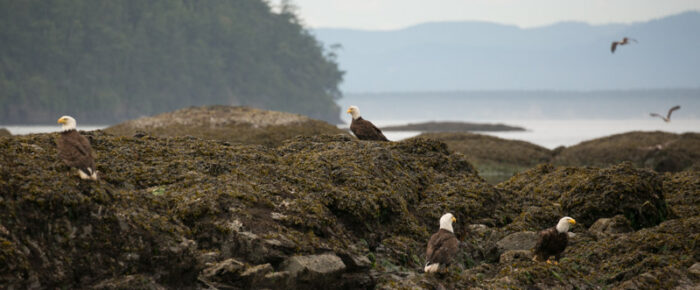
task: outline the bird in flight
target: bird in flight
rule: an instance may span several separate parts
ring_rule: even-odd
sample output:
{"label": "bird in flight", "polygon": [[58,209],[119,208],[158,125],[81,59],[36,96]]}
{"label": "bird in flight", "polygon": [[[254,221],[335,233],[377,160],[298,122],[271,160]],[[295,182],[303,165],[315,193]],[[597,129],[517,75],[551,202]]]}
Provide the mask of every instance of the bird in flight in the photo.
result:
{"label": "bird in flight", "polygon": [[666,122],[670,122],[670,118],[673,111],[680,109],[680,106],[677,105],[669,109],[669,110],[666,117],[663,116],[656,113],[650,113],[650,116],[654,117],[658,117],[662,119]]}
{"label": "bird in flight", "polygon": [[614,53],[618,45],[626,45],[630,43],[630,41],[635,41],[633,42],[637,43],[637,40],[631,38],[625,37],[621,40],[623,41],[616,41],[612,42],[611,51],[611,53]]}

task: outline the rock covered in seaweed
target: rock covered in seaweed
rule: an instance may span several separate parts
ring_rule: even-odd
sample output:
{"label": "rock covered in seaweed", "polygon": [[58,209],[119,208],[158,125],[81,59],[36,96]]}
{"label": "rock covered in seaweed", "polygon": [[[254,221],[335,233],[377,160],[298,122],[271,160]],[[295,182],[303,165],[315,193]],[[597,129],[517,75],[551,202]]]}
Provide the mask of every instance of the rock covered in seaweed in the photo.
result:
{"label": "rock covered in seaweed", "polygon": [[273,146],[278,145],[284,140],[300,135],[305,136],[312,136],[322,134],[347,134],[346,132],[328,123],[297,114],[263,110],[247,107],[242,107],[218,105],[216,106],[191,107],[150,117],[139,118],[109,127],[105,131],[111,134],[124,136],[147,135],[163,137],[190,136],[206,139],[210,139],[249,144],[257,144]]}
{"label": "rock covered in seaweed", "polygon": [[608,218],[620,214],[624,215],[635,229],[655,225],[668,218],[669,214],[662,188],[662,177],[650,170],[633,168],[628,162],[602,169],[592,168],[555,168],[549,165],[543,165],[515,176],[497,187],[513,192],[514,197],[528,209],[519,216],[514,217],[515,221],[526,227],[544,228],[553,226],[560,216],[573,216],[580,223],[588,227],[600,218]]}
{"label": "rock covered in seaweed", "polygon": [[[700,283],[700,278],[690,270],[698,259],[699,220],[691,203],[696,179],[694,174],[660,175],[622,165],[610,168],[558,168],[542,166],[513,178],[497,188],[486,183],[462,154],[450,154],[441,141],[418,139],[392,143],[363,142],[344,135],[293,138],[276,147],[246,145],[188,137],[117,137],[97,131],[85,133],[94,147],[102,180],[93,184],[65,174],[68,169],[57,159],[54,141],[58,134],[41,134],[0,138],[0,286],[20,288],[212,288],[274,288],[305,289],[318,283],[341,289],[393,289],[399,287],[448,288],[561,287],[596,288],[628,285],[665,288]],[[526,252],[507,251],[501,255],[497,243],[510,234],[552,226],[567,207],[559,200],[565,194],[578,194],[599,188],[626,193],[636,189],[641,199],[656,191],[658,178],[662,183],[660,199],[666,198],[672,210],[685,213],[632,232],[598,236],[581,227],[573,227],[576,234],[558,267],[530,261]],[[447,210],[458,216],[454,231],[461,242],[457,262],[441,275],[426,275],[421,272],[427,240],[437,227],[436,219]],[[335,270],[327,272],[313,270],[319,256],[328,257]],[[296,272],[292,266],[295,257],[305,257],[310,273]],[[587,203],[576,204],[569,209],[592,213]],[[638,199],[629,199],[628,204],[639,204]]]}
{"label": "rock covered in seaweed", "polygon": [[608,166],[626,161],[631,162],[634,166],[653,169],[659,172],[677,172],[688,169],[700,167],[700,133],[691,133],[677,134],[657,131],[655,132],[628,132],[587,141],[564,149],[552,160],[552,164],[570,166]]}
{"label": "rock covered in seaweed", "polygon": [[[57,159],[54,141],[58,134],[41,134],[3,139],[0,144],[2,149],[0,217],[4,229],[2,254],[4,275],[0,275],[0,283],[22,288],[35,282],[41,287],[82,287],[106,285],[132,285],[137,282],[150,283],[148,279],[122,277],[116,273],[143,274],[164,287],[176,285],[197,286],[197,278],[209,263],[235,259],[246,264],[239,276],[252,266],[270,264],[272,271],[264,274],[293,287],[302,285],[284,278],[283,262],[293,255],[311,255],[331,252],[347,260],[350,266],[339,274],[355,276],[354,281],[373,281],[368,273],[366,256],[380,244],[385,254],[373,253],[373,262],[385,267],[392,265],[420,265],[425,240],[434,229],[434,217],[451,208],[462,222],[489,217],[500,198],[499,192],[484,182],[462,156],[448,154],[443,143],[421,140],[384,144],[357,141],[344,135],[295,138],[276,148],[232,144],[189,137],[163,138],[148,136],[137,138],[114,137],[99,131],[84,133],[90,139],[97,156],[97,166],[103,177],[98,183],[86,183],[66,175],[67,168]],[[250,286],[253,280],[241,278],[239,286]],[[41,149],[40,153],[25,143]]]}

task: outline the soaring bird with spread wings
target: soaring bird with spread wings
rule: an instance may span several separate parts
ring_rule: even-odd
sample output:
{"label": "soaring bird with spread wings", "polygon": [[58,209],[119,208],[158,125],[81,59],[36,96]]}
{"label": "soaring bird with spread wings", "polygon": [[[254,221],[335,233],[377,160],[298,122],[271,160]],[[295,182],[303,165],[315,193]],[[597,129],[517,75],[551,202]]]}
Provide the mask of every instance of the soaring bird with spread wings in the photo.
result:
{"label": "soaring bird with spread wings", "polygon": [[626,45],[630,43],[630,41],[634,41],[636,44],[637,40],[626,37],[625,37],[621,40],[623,41],[616,41],[612,42],[611,49],[611,53],[613,53],[615,52],[618,45]]}
{"label": "soaring bird with spread wings", "polygon": [[666,117],[663,116],[656,113],[650,113],[650,116],[654,117],[658,117],[665,121],[666,122],[670,122],[671,115],[673,111],[680,109],[680,106],[677,105],[669,109],[669,110]]}

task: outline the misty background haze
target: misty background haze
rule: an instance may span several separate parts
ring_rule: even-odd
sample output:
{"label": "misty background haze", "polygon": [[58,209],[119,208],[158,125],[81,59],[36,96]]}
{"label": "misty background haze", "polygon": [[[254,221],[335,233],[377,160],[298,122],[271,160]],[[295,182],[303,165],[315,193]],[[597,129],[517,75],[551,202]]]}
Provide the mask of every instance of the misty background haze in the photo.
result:
{"label": "misty background haze", "polygon": [[[700,122],[700,3],[689,1],[532,1],[441,1],[430,5],[422,1],[270,1],[250,0],[239,2],[213,2],[194,5],[186,1],[130,3],[126,2],[86,2],[81,6],[39,1],[0,1],[4,17],[0,35],[6,41],[0,51],[0,105],[2,123],[18,125],[13,131],[34,132],[40,129],[22,129],[28,124],[52,126],[56,115],[72,114],[84,125],[106,125],[186,107],[217,104],[240,105],[298,113],[346,127],[350,120],[344,109],[357,104],[365,117],[380,125],[436,121],[503,122],[524,126],[533,134],[543,134],[536,121],[575,121],[578,128],[587,124],[581,120],[631,120],[625,130],[666,130],[674,132],[698,131]],[[649,116],[649,112],[663,113],[673,105],[682,105],[669,125]],[[639,40],[610,53],[610,44],[627,36]],[[601,122],[592,137],[615,133]],[[552,141],[568,145],[583,138]],[[394,140],[412,136],[403,134]]]}

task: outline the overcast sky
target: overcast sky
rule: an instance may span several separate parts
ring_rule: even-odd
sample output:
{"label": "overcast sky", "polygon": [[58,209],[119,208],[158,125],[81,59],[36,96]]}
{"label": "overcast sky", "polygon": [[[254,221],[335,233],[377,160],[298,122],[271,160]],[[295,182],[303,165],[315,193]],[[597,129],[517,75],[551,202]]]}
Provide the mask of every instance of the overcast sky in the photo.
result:
{"label": "overcast sky", "polygon": [[[335,27],[378,30],[397,29],[420,23],[435,21],[463,21],[474,20],[516,25],[522,27],[540,26],[563,21],[581,21],[594,24],[635,22],[658,18],[691,10],[700,10],[700,0],[291,0],[298,8],[298,14],[306,26],[312,28]],[[271,0],[273,4],[281,0]]]}

